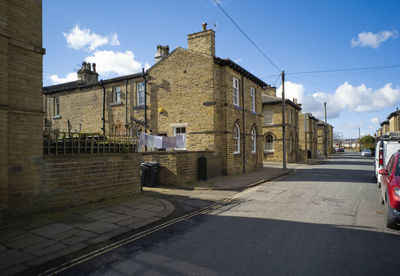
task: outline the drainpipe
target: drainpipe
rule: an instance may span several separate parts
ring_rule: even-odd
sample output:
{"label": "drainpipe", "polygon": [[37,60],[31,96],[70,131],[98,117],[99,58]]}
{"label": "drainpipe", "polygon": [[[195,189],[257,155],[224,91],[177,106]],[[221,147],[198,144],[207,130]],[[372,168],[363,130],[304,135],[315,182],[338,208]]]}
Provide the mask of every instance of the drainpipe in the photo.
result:
{"label": "drainpipe", "polygon": [[126,105],[126,125],[125,123],[126,129],[126,135],[128,135],[128,79],[126,79],[126,99],[125,97]]}
{"label": "drainpipe", "polygon": [[100,80],[100,85],[103,89],[103,107],[102,114],[103,112],[102,117],[102,128],[101,128],[103,132],[104,137],[105,135],[105,94],[106,96],[105,88],[103,84],[103,80]]}
{"label": "drainpipe", "polygon": [[245,112],[244,95],[244,85],[243,76],[241,77],[242,95],[242,111],[243,129],[243,137],[242,141],[243,145],[243,173],[247,172],[246,171],[245,164],[246,159],[245,146]]}
{"label": "drainpipe", "polygon": [[142,76],[144,80],[144,117],[145,129],[145,133],[147,133],[147,80],[145,75],[145,71],[143,67],[142,70]]}

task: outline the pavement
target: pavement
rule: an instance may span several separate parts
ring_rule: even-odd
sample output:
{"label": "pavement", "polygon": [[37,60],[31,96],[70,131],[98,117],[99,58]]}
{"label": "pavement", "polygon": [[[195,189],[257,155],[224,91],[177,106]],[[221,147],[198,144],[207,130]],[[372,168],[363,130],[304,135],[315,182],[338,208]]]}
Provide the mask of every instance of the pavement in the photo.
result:
{"label": "pavement", "polygon": [[[189,212],[208,204],[226,199],[241,191],[253,186],[293,173],[294,169],[281,169],[278,164],[264,164],[264,168],[238,176],[223,176],[205,181],[196,181],[181,188],[171,187],[144,187],[143,194],[128,198],[122,198],[93,203],[67,209],[35,214],[30,216],[5,218],[0,223],[0,275],[12,275],[25,272],[37,267],[45,265],[51,262],[56,263],[66,257],[97,246],[123,235],[140,231],[140,229],[151,226],[166,220],[177,213],[174,205],[179,205],[184,201],[193,207],[183,210]],[[192,204],[193,199],[201,203],[200,205]],[[319,159],[316,163],[323,161]]]}

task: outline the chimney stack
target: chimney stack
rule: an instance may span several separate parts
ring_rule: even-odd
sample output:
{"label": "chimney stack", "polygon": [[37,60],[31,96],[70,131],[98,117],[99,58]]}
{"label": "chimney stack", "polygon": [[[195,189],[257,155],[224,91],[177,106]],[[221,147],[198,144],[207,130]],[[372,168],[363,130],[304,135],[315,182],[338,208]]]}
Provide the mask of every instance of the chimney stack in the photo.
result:
{"label": "chimney stack", "polygon": [[81,81],[89,83],[98,81],[98,74],[96,71],[96,65],[97,64],[93,63],[93,72],[91,68],[92,68],[91,63],[83,62],[82,63],[81,69],[79,69],[77,73],[78,75],[78,79]]}
{"label": "chimney stack", "polygon": [[155,56],[155,61],[156,63],[160,61],[164,58],[169,55],[169,47],[168,45],[164,46],[160,45],[157,45],[157,52]]}
{"label": "chimney stack", "polygon": [[188,49],[194,51],[206,54],[211,56],[215,56],[215,32],[212,30],[207,30],[207,23],[203,23],[202,26],[202,31],[188,35]]}

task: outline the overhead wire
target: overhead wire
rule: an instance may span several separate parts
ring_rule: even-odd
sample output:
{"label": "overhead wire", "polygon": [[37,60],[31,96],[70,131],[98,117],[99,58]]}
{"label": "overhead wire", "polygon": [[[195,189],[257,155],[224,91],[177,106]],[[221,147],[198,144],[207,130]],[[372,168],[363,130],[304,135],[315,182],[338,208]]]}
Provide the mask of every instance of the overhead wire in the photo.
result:
{"label": "overhead wire", "polygon": [[212,0],[216,6],[220,8],[220,9],[228,18],[239,30],[247,39],[267,60],[272,66],[280,72],[282,72],[281,71],[277,65],[261,50],[243,30],[233,19],[222,7],[219,3],[218,0]]}

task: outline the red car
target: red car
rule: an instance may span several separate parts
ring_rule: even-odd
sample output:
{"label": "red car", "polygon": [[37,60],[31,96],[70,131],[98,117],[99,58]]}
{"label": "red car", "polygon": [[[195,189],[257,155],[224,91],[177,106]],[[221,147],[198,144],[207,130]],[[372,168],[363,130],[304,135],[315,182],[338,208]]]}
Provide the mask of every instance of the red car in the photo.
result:
{"label": "red car", "polygon": [[386,223],[388,228],[397,228],[397,224],[400,223],[400,161],[399,163],[400,152],[395,152],[392,156],[387,164],[385,168],[379,170],[379,174],[381,175],[381,184],[382,198],[382,202],[386,207]]}

